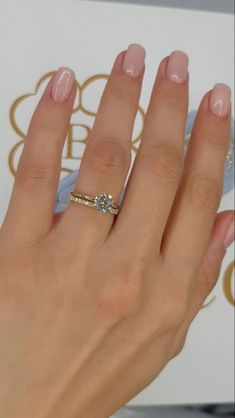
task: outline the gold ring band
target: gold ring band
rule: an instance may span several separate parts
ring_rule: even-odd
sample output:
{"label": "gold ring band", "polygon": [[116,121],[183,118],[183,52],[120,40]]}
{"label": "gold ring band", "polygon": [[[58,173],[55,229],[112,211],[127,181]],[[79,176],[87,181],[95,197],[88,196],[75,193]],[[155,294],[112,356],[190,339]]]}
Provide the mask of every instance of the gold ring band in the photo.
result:
{"label": "gold ring band", "polygon": [[82,193],[72,192],[74,191],[70,192],[70,200],[76,203],[89,207],[93,208],[101,212],[106,213],[108,212],[112,214],[117,215],[119,211],[119,206],[113,203],[113,196],[107,193],[102,192],[96,195],[95,197],[91,196]]}

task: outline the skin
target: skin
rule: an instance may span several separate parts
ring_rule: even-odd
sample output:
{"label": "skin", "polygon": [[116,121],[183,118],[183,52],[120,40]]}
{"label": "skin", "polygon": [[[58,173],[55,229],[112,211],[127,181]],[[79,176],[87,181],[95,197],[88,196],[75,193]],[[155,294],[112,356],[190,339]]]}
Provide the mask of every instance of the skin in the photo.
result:
{"label": "skin", "polygon": [[[133,166],[120,212],[117,217],[71,203],[64,213],[54,216],[53,211],[60,170],[61,156],[76,93],[75,83],[69,99],[63,103],[52,101],[50,94],[50,81],[33,115],[19,164],[8,210],[0,232],[0,416],[6,418],[107,418],[120,408],[157,377],[166,364],[182,350],[190,324],[216,283],[225,253],[224,236],[233,215],[232,210],[217,214],[222,192],[224,161],[230,136],[230,116],[220,117],[210,113],[208,105],[211,92],[206,93],[200,105],[187,156],[183,152],[184,127],[188,109],[188,81],[178,84],[166,78],[167,57],[160,64],[148,109],[141,143]],[[122,69],[123,52],[116,60],[102,97],[97,116],[84,153],[75,189],[95,196],[100,191],[109,191],[117,202],[130,166],[132,128],[137,110],[143,76],[131,78]],[[141,199],[147,192],[150,199],[147,205]]]}

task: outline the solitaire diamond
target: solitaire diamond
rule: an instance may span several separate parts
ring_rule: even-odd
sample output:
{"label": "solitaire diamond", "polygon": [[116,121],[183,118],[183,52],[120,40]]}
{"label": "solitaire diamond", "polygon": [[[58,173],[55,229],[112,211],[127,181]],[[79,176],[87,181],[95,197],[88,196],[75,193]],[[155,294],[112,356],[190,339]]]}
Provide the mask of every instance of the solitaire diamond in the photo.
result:
{"label": "solitaire diamond", "polygon": [[112,195],[105,193],[99,193],[95,198],[95,199],[94,203],[97,209],[101,212],[109,212],[110,209],[113,203],[113,199]]}

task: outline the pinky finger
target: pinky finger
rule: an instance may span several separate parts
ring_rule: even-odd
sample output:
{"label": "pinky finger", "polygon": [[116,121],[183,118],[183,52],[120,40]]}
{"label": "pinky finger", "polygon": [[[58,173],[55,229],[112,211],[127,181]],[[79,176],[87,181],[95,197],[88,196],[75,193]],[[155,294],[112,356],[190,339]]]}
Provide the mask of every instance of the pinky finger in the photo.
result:
{"label": "pinky finger", "polygon": [[211,236],[208,245],[206,252],[202,260],[195,283],[195,287],[192,293],[192,299],[189,304],[189,310],[185,319],[177,335],[173,351],[173,356],[179,353],[183,347],[186,336],[191,323],[203,305],[208,296],[216,285],[221,269],[221,265],[227,249],[229,245],[231,245],[234,240],[234,217],[235,211],[229,210],[217,214],[212,230]]}

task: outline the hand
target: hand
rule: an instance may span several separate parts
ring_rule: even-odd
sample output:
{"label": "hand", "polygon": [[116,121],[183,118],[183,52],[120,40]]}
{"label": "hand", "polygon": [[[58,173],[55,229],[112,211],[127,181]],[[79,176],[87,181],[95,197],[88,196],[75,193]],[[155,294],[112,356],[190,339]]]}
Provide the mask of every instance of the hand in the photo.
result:
{"label": "hand", "polygon": [[[54,218],[53,211],[60,170],[61,156],[76,93],[73,71],[62,67],[50,81],[33,115],[19,164],[8,211],[0,232],[0,416],[6,418],[103,418],[111,415],[150,383],[168,362],[182,350],[189,326],[216,282],[226,249],[232,240],[232,210],[216,215],[221,197],[224,163],[230,136],[230,89],[224,85],[217,85],[205,95],[201,102],[187,154],[184,159],[184,131],[188,108],[188,59],[184,53],[175,52],[161,62],[151,96],[141,142],[130,176],[119,214],[104,213],[72,202],[63,214]],[[102,191],[112,194],[116,203],[130,167],[132,129],[137,110],[144,70],[144,50],[141,46],[133,45],[117,57],[103,94],[96,119],[82,159],[75,190],[93,196]]]}

